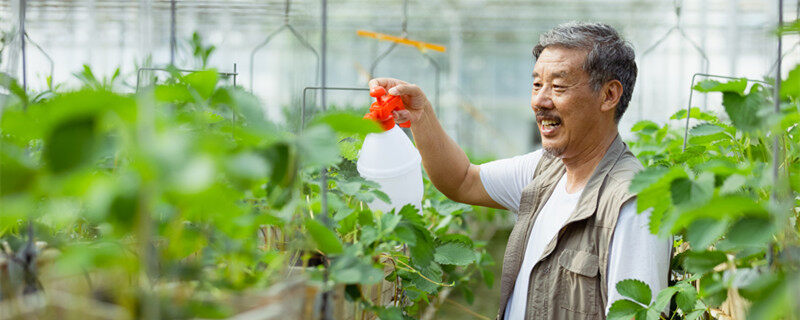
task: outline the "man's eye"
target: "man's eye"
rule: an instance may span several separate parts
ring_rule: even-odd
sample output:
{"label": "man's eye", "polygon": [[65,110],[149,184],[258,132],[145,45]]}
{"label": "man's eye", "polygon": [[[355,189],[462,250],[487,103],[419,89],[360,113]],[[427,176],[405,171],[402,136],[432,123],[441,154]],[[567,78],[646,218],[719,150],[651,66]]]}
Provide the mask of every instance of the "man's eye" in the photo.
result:
{"label": "man's eye", "polygon": [[539,83],[534,83],[533,87],[536,89],[539,89],[543,86]]}
{"label": "man's eye", "polygon": [[559,85],[553,85],[554,89],[562,89],[562,90],[566,88],[565,86]]}

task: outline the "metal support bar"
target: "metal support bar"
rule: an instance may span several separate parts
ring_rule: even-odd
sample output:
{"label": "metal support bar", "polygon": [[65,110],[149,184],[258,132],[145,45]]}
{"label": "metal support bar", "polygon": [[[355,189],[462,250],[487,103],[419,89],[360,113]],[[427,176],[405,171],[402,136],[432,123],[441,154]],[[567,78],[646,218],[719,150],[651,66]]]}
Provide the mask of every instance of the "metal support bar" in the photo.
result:
{"label": "metal support bar", "polygon": [[[672,27],[655,42],[646,49],[645,49],[639,59],[643,60],[646,56],[650,54],[668,38],[674,31],[678,32],[679,36],[689,43],[696,52],[700,54],[703,64],[701,65],[702,73],[708,73],[709,69],[710,61],[705,51],[694,41],[686,34],[681,25],[682,5],[682,1],[674,0],[673,5],[676,17],[676,24]],[[639,98],[639,102],[640,116],[643,112],[643,107],[642,96],[640,93]]]}
{"label": "metal support bar", "polygon": [[[137,70],[136,88],[135,91],[137,93],[140,87],[140,83],[141,73],[144,71],[161,71],[165,72],[176,71],[183,73],[205,71],[203,70],[180,69],[176,68],[162,68],[146,67],[142,67]],[[234,72],[216,72],[221,76],[228,78],[233,76],[235,86],[235,80],[238,75],[236,71],[236,66],[234,63]]]}
{"label": "metal support bar", "polygon": [[170,28],[170,65],[175,65],[175,55],[177,42],[176,39],[176,0],[171,0],[171,5],[170,9],[171,13]]}
{"label": "metal support bar", "polygon": [[27,64],[26,57],[25,38],[26,30],[25,32],[26,9],[26,0],[20,0],[19,5],[19,32],[21,48],[22,72],[22,87],[24,91],[27,91]]}
{"label": "metal support bar", "polygon": [[768,86],[769,84],[768,82],[760,80],[737,77],[734,77],[722,75],[718,75],[703,73],[696,73],[691,77],[690,91],[687,108],[686,121],[685,126],[684,139],[683,143],[682,152],[686,150],[688,138],[689,122],[691,114],[692,103],[694,90],[695,81],[698,76],[707,77],[726,79],[733,80],[745,79],[749,82],[756,82],[764,84]]}
{"label": "metal support bar", "polygon": [[[327,52],[327,18],[328,10],[327,5],[327,0],[322,0],[321,11],[321,63],[320,61],[321,68],[320,72],[321,82],[321,87],[325,88],[327,82],[326,74]],[[327,174],[328,168],[326,167],[321,170],[320,175],[321,199],[321,220],[328,228],[330,221],[328,217],[327,180]],[[332,319],[332,290],[328,289],[322,294],[322,302],[320,318],[324,320]],[[326,101],[326,90],[321,90],[321,105],[323,110],[327,110]],[[324,268],[324,279],[326,283],[328,279],[329,267]],[[288,10],[288,0],[287,1],[287,12]]]}
{"label": "metal support bar", "polygon": [[41,46],[34,42],[26,32],[25,37],[30,44],[37,48],[39,52],[43,54],[48,61],[49,65],[50,74],[51,82],[54,76],[54,61]]}
{"label": "metal support bar", "polygon": [[[780,172],[779,170],[781,150],[781,136],[774,133],[773,142],[773,166],[772,171],[773,185],[770,198],[770,203],[774,209],[779,206],[779,178]],[[782,35],[778,33],[777,40],[777,57],[775,73],[774,96],[774,110],[776,114],[780,114],[781,95],[780,97],[781,81],[782,55]],[[783,0],[778,0],[778,22],[777,26],[779,31],[783,26]],[[774,244],[770,242],[766,255],[768,266],[772,266],[774,262]]]}

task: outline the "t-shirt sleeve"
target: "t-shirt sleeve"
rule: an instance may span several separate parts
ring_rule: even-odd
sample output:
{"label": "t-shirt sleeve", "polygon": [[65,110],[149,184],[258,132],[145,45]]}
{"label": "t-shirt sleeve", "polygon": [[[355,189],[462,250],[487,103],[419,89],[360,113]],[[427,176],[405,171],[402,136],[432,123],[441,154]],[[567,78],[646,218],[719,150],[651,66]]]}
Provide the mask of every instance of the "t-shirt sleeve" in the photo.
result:
{"label": "t-shirt sleeve", "polygon": [[649,232],[649,218],[652,210],[648,210],[640,214],[636,213],[636,200],[635,198],[622,205],[612,240],[607,268],[608,274],[607,285],[608,299],[605,310],[607,315],[611,305],[617,300],[626,299],[616,290],[616,284],[620,281],[627,279],[637,279],[644,282],[650,287],[653,298],[668,285],[668,272],[672,243],[670,237],[660,237]]}
{"label": "t-shirt sleeve", "polygon": [[491,198],[496,202],[514,213],[518,212],[522,190],[531,182],[537,165],[543,154],[541,149],[527,154],[505,159],[498,160],[486,163],[480,165],[480,179],[485,189]]}

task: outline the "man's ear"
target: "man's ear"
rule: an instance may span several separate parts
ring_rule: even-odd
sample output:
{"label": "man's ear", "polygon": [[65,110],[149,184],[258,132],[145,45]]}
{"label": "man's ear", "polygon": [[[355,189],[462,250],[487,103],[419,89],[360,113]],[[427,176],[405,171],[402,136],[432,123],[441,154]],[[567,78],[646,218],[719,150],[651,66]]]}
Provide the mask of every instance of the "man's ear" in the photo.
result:
{"label": "man's ear", "polygon": [[601,91],[602,99],[601,111],[605,112],[610,111],[615,109],[620,99],[623,92],[623,88],[621,82],[617,80],[611,80],[606,83],[603,87]]}

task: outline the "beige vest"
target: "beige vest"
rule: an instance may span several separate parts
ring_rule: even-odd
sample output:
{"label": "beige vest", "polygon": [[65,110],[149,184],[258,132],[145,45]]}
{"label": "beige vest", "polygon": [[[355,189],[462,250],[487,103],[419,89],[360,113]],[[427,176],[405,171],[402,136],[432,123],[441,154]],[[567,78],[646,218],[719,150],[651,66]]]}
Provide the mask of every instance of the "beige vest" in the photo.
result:
{"label": "beige vest", "polygon": [[[610,243],[622,205],[636,195],[628,192],[628,187],[635,173],[644,168],[617,135],[590,178],[579,199],[576,208],[558,234],[547,246],[530,275],[525,319],[605,319],[605,303],[608,298],[606,273]],[[560,159],[544,154],[536,169],[534,180],[523,189],[517,221],[510,235],[504,257],[501,284],[501,300],[498,319],[503,319],[506,305],[513,290],[521,265],[533,223],[565,172],[565,167]]]}

